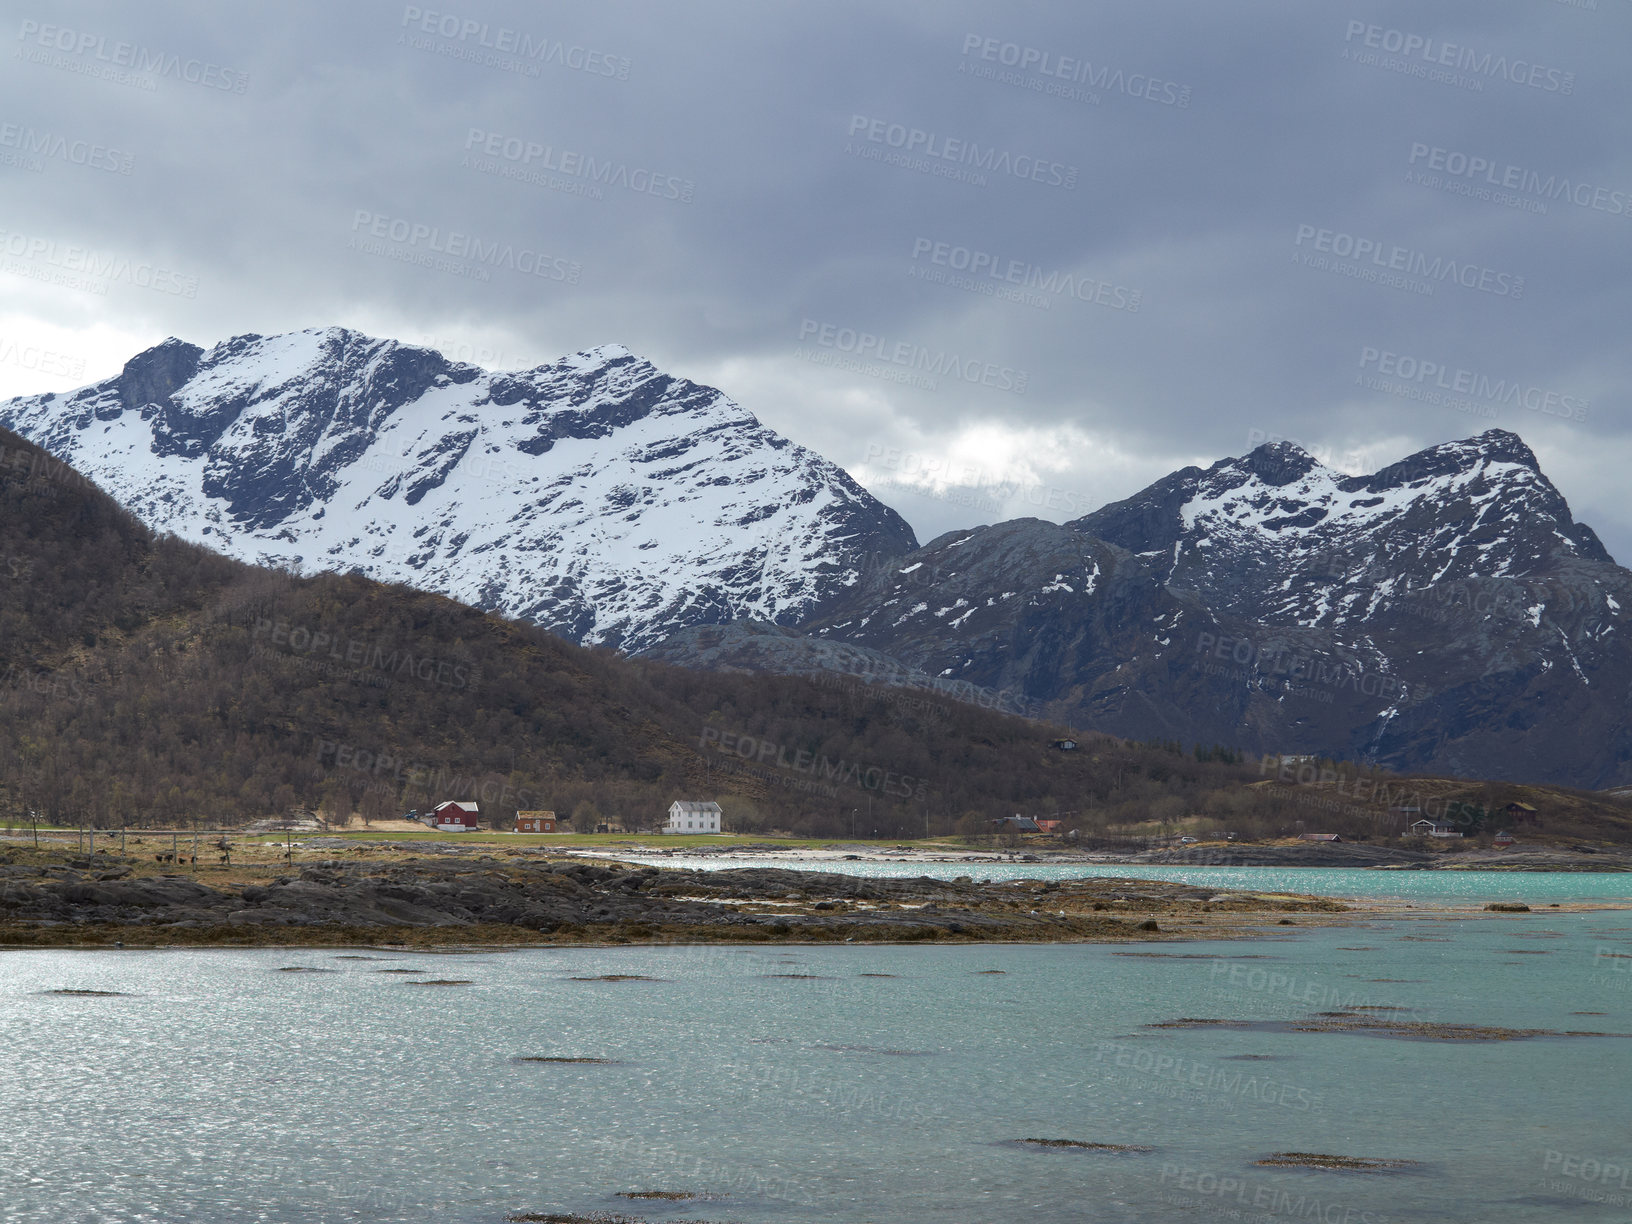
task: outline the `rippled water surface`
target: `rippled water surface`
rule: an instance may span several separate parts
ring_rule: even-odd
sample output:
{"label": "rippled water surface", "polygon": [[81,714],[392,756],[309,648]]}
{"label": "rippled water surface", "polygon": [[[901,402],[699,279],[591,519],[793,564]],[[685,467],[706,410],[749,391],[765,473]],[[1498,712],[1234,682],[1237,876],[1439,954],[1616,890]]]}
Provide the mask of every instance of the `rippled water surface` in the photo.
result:
{"label": "rippled water surface", "polygon": [[618,855],[626,861],[679,868],[724,869],[739,867],[768,867],[839,872],[858,876],[951,878],[966,875],[978,880],[1026,878],[1059,879],[1106,877],[1158,879],[1214,887],[1346,897],[1405,900],[1425,904],[1457,904],[1518,899],[1534,904],[1575,901],[1632,903],[1632,873],[1385,870],[1361,868],[1267,867],[1205,867],[1064,863],[924,862],[808,860],[791,855],[758,858]]}
{"label": "rippled water surface", "polygon": [[[909,947],[615,948],[459,954],[257,951],[0,952],[0,1217],[12,1221],[500,1221],[513,1212],[612,1211],[650,1220],[827,1221],[1373,1221],[1626,1221],[1632,1175],[1605,1176],[1606,1165],[1632,1166],[1632,1039],[1599,1036],[1451,1043],[1340,1034],[1146,1027],[1183,1016],[1283,1021],[1330,1009],[1515,1027],[1632,1032],[1632,914],[1598,912],[1383,921],[1341,928],[1290,928],[1274,939],[1206,944]],[[1420,1168],[1366,1173],[1258,1167],[1255,1160],[1286,1150],[1421,1161]],[[1027,1137],[1148,1147],[1131,1152],[1025,1147]],[[617,1197],[650,1190],[710,1196],[680,1203]],[[598,1058],[607,1062],[523,1062],[522,1058]]]}

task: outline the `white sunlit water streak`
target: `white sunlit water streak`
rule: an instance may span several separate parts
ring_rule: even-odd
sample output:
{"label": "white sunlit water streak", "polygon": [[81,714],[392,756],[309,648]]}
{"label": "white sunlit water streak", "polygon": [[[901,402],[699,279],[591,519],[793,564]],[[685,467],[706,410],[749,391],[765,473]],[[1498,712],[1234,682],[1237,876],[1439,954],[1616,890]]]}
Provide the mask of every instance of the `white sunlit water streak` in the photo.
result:
{"label": "white sunlit water streak", "polygon": [[1458,870],[1380,870],[1372,868],[1270,867],[976,861],[902,861],[814,859],[793,855],[735,856],[623,854],[611,850],[607,856],[643,865],[700,869],[763,868],[834,872],[876,878],[951,878],[970,875],[974,880],[1112,878],[1152,879],[1219,888],[1454,905],[1521,899],[1537,904],[1584,902],[1632,904],[1632,872],[1534,872]]}

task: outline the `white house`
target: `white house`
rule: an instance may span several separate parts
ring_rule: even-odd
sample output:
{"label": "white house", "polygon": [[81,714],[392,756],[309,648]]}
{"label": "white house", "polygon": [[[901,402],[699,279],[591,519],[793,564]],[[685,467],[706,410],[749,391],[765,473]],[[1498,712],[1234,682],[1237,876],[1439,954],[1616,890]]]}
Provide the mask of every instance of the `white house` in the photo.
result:
{"label": "white house", "polygon": [[664,834],[721,834],[721,821],[722,815],[720,806],[715,801],[675,801],[668,810],[668,821],[663,830]]}
{"label": "white house", "polygon": [[1423,819],[1412,823],[1408,830],[1412,835],[1442,838],[1459,838],[1464,835],[1448,824]]}

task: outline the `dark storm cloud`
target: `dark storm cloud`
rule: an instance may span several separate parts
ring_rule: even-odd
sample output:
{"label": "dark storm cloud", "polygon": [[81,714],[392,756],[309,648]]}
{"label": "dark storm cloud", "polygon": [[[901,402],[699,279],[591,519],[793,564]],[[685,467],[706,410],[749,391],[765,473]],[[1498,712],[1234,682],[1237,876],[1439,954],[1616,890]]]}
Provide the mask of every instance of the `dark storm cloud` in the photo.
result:
{"label": "dark storm cloud", "polygon": [[[454,337],[516,365],[616,339],[675,371],[713,380],[783,432],[860,471],[928,537],[954,525],[1029,512],[1056,519],[1122,495],[1175,466],[1239,452],[1266,435],[1292,436],[1335,460],[1377,466],[1419,446],[1497,426],[1519,431],[1617,555],[1632,553],[1632,520],[1616,496],[1628,451],[1625,343],[1632,182],[1624,56],[1632,24],[1626,0],[1231,6],[1169,0],[1136,6],[864,5],[286,5],[274,15],[206,6],[80,6],[70,17],[24,0],[0,24],[11,53],[0,99],[8,319],[23,311],[65,333],[98,326],[198,340],[340,322],[411,339]],[[149,269],[69,285],[70,246]],[[92,146],[127,158],[114,169],[85,164]]]}

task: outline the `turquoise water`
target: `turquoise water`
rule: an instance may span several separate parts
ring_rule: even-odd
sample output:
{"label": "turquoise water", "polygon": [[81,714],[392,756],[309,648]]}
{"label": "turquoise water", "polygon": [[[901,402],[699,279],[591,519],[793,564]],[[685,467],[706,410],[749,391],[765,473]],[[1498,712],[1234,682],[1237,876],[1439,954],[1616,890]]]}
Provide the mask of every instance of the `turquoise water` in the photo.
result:
{"label": "turquoise water", "polygon": [[1423,904],[1457,905],[1519,899],[1535,906],[1558,902],[1632,902],[1632,873],[1452,871],[1407,871],[1354,868],[1208,867],[1135,865],[945,862],[877,862],[798,859],[791,855],[744,858],[618,855],[626,861],[677,868],[714,869],[761,867],[829,871],[868,877],[897,878],[970,876],[976,880],[1025,878],[1064,879],[1091,877],[1147,878],[1214,887],[1344,897],[1405,900]]}
{"label": "turquoise water", "polygon": [[[652,1220],[737,1220],[745,1224],[919,1222],[1416,1221],[1626,1221],[1632,1168],[1632,1039],[1589,1037],[1482,1043],[1407,1041],[1364,1036],[1146,1027],[1186,1015],[1274,1021],[1341,1007],[1397,1008],[1410,1018],[1632,1033],[1632,914],[1597,912],[1369,922],[1225,944],[577,949],[458,954],[250,950],[0,953],[0,1214],[8,1223],[416,1221],[493,1224],[516,1212],[609,1211]],[[1422,1161],[1410,1172],[1363,1174],[1255,1167],[1254,1161],[1283,1149]],[[1142,1154],[1028,1149],[1011,1142],[1031,1137],[1150,1146]],[[651,1189],[713,1196],[675,1204],[616,1197]],[[519,1056],[611,1058],[606,1064],[517,1063]],[[120,990],[126,997],[53,996],[54,989]],[[469,980],[462,986],[408,986],[415,977]],[[615,972],[659,981],[577,981]]]}

